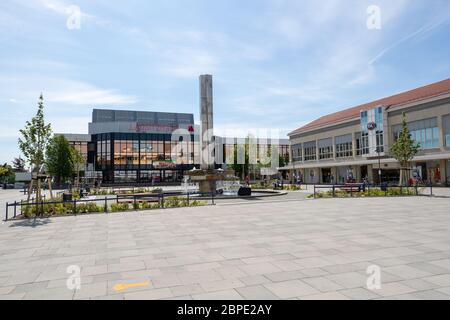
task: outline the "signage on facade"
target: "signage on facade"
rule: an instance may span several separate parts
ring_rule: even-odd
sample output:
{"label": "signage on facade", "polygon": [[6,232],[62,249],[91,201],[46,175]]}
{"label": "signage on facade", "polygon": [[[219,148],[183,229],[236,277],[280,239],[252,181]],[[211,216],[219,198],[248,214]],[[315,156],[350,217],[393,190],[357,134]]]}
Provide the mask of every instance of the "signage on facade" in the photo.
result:
{"label": "signage on facade", "polygon": [[371,131],[377,128],[377,124],[374,122],[370,122],[367,124],[367,128],[370,132]]}
{"label": "signage on facade", "polygon": [[163,125],[148,124],[142,123],[135,123],[130,129],[135,132],[138,133],[154,132],[165,133],[171,133],[177,129],[179,128],[177,126]]}
{"label": "signage on facade", "polygon": [[153,167],[156,169],[175,169],[177,164],[170,162],[159,161],[161,162],[155,162],[153,163]]}

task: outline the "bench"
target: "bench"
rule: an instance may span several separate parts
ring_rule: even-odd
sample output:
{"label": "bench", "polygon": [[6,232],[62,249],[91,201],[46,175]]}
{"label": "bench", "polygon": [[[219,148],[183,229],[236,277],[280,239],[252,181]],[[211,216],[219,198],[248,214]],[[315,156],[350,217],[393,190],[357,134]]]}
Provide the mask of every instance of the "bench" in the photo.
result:
{"label": "bench", "polygon": [[342,190],[348,192],[361,192],[365,191],[365,187],[363,183],[347,183],[342,187],[339,188]]}

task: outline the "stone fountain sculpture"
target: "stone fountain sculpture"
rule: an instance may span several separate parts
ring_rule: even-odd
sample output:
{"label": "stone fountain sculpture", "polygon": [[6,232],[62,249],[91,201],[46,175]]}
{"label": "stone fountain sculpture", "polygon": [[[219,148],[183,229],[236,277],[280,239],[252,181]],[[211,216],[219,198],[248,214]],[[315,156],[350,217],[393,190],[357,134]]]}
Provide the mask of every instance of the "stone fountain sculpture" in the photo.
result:
{"label": "stone fountain sculpture", "polygon": [[201,123],[200,144],[201,148],[200,157],[200,169],[195,168],[188,173],[191,181],[199,183],[199,189],[200,193],[212,193],[217,191],[217,181],[234,181],[237,179],[232,170],[215,169],[215,162],[214,145],[215,145],[213,129],[213,86],[212,75],[200,75],[200,113]]}

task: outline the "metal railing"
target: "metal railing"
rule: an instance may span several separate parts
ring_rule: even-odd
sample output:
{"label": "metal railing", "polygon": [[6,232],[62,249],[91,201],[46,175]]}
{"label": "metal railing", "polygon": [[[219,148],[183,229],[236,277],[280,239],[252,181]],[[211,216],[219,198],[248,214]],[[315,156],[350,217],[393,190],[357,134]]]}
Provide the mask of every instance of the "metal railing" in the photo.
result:
{"label": "metal railing", "polygon": [[[331,195],[334,199],[338,191],[344,191],[352,197],[356,196],[362,192],[367,192],[367,196],[371,197],[380,196],[378,191],[375,195],[375,190],[379,191],[384,192],[384,196],[421,196],[433,196],[433,185],[419,185],[397,186],[390,185],[384,184],[378,184],[350,183],[348,184],[340,184],[318,185],[314,185],[314,189],[313,198],[316,199],[318,194],[318,190],[323,189],[327,189],[327,191],[331,191]],[[418,189],[428,189],[430,190],[429,194],[420,193]],[[390,194],[389,190],[399,190],[401,194]],[[410,189],[414,190],[413,194],[409,193]],[[408,190],[407,194],[403,192],[404,190]]]}
{"label": "metal railing", "polygon": [[[74,198],[74,199],[66,201],[61,200],[55,201],[47,201],[43,200],[38,202],[34,200],[29,202],[25,201],[15,201],[12,203],[6,203],[6,208],[5,221],[16,218],[23,213],[23,208],[36,208],[36,217],[44,217],[44,206],[48,206],[65,205],[65,208],[69,208],[70,213],[64,215],[78,215],[77,206],[89,203],[94,203],[99,204],[103,211],[94,211],[89,213],[106,213],[113,212],[111,205],[113,204],[126,203],[132,205],[132,209],[125,210],[123,211],[140,210],[151,210],[151,208],[139,209],[139,203],[157,203],[159,209],[167,209],[166,203],[171,197],[175,197],[179,200],[187,201],[187,207],[194,201],[207,201],[207,205],[215,205],[216,194],[214,192],[208,193],[192,192],[184,193],[168,192],[166,193],[146,194],[126,195],[106,196],[102,198],[88,199],[83,198],[79,199]],[[9,216],[11,212],[12,217]]]}

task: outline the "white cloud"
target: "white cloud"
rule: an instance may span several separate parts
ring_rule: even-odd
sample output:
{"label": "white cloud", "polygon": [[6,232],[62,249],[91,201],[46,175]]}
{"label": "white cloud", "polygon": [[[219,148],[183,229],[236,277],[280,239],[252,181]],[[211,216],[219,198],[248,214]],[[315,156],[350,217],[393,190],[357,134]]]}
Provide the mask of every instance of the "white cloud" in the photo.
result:
{"label": "white cloud", "polygon": [[74,105],[87,105],[91,106],[96,105],[121,105],[134,104],[139,101],[136,97],[124,95],[116,92],[115,90],[103,89],[98,88],[92,85],[81,82],[63,80],[62,86],[58,88],[51,88],[46,91],[47,100],[51,102],[59,102]]}
{"label": "white cloud", "polygon": [[198,75],[207,73],[211,74],[217,71],[219,62],[208,51],[192,48],[181,48],[183,47],[171,50],[168,50],[165,55],[166,61],[160,68],[160,72],[166,74],[177,77],[188,78],[198,77]]}
{"label": "white cloud", "polygon": [[59,107],[70,106],[83,106],[106,105],[125,105],[134,104],[139,101],[137,97],[129,95],[122,94],[113,89],[108,89],[100,88],[92,84],[77,80],[73,80],[55,76],[40,76],[23,74],[17,75],[4,75],[0,77],[0,95],[13,95],[15,102],[21,102],[34,103],[41,92],[43,93],[46,101],[50,102],[59,103]]}
{"label": "white cloud", "polygon": [[450,17],[447,13],[447,16],[442,17],[438,17],[438,18],[422,26],[418,29],[412,33],[408,34],[387,47],[383,49],[373,58],[369,62],[370,66],[374,64],[378,61],[387,53],[397,47],[403,43],[411,40],[415,38],[419,38],[422,40],[431,35],[434,31],[450,21]]}
{"label": "white cloud", "polygon": [[[74,12],[72,12],[73,6],[76,4],[72,3],[69,3],[64,1],[56,0],[38,0],[39,4],[46,9],[50,10],[55,13],[60,15],[67,16],[68,16]],[[81,11],[81,7],[80,10],[81,17],[86,18],[95,18],[95,16],[91,14],[88,14],[82,10]]]}

